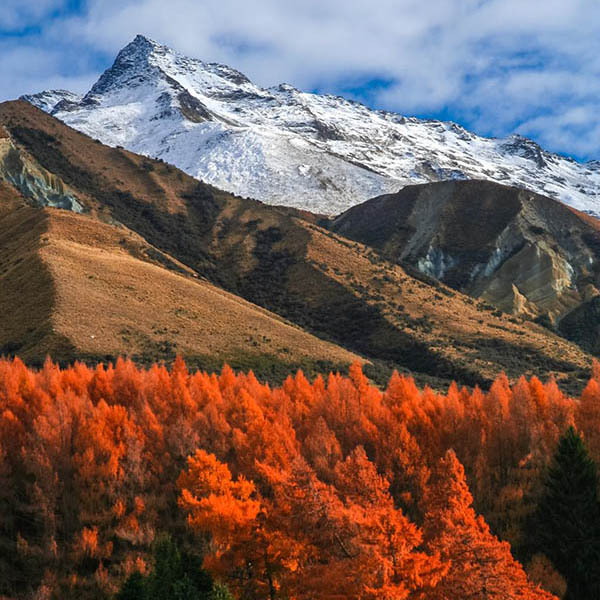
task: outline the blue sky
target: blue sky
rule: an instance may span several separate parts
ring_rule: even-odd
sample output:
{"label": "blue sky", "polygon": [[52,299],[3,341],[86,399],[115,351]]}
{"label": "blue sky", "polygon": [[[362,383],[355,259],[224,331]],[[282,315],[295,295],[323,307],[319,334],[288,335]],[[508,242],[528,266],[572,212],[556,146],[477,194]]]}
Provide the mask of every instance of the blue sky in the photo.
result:
{"label": "blue sky", "polygon": [[600,1],[594,0],[382,0],[376,3],[361,0],[148,0],[2,0],[0,10],[0,101],[43,89],[60,87],[85,92],[103,69],[110,65],[117,51],[139,32],[197,58],[231,64],[265,87],[286,81],[301,89],[336,93],[360,99],[371,106],[423,117],[451,119],[480,134],[502,136],[517,132],[534,139],[545,147],[583,160],[600,158]]}

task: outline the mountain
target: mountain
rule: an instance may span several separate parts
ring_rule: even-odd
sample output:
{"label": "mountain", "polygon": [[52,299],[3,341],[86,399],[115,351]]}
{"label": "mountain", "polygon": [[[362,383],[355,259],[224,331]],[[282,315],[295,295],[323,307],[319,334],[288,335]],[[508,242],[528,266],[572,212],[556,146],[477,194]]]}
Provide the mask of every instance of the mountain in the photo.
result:
{"label": "mountain", "polygon": [[76,105],[82,100],[82,96],[71,92],[67,90],[60,89],[58,90],[49,90],[35,94],[22,96],[21,99],[29,102],[38,108],[47,112],[51,112],[57,110],[61,110],[70,105]]}
{"label": "mountain", "polygon": [[408,264],[454,288],[491,303],[508,313],[542,317],[555,323],[579,306],[600,295],[600,222],[557,201],[528,191],[484,181],[451,181],[432,184],[409,186],[397,193],[378,197],[350,209],[332,221],[331,228],[338,233],[376,248],[388,259]]}
{"label": "mountain", "polygon": [[263,90],[234,68],[189,58],[139,35],[120,51],[114,63],[82,99],[63,91],[52,91],[24,98],[77,129],[112,146],[118,146],[172,163],[193,177],[243,196],[332,215],[375,196],[396,191],[405,185],[451,179],[484,179],[531,190],[560,200],[584,212],[600,214],[600,165],[596,160],[585,164],[545,151],[532,141],[517,135],[502,140],[479,137],[453,123],[404,117],[390,112],[376,111],[336,96],[304,93],[286,84]]}
{"label": "mountain", "polygon": [[[377,252],[325,229],[303,214],[232,195],[191,178],[169,164],[100,144],[23,101],[0,104],[1,147],[0,176],[5,188],[20,198],[21,208],[11,208],[6,219],[32,219],[18,225],[19,236],[5,226],[2,301],[10,333],[1,333],[0,346],[30,355],[46,351],[38,330],[24,319],[29,306],[42,306],[38,299],[43,289],[49,297],[43,323],[70,341],[64,359],[126,352],[141,358],[167,358],[177,351],[203,365],[214,352],[212,366],[238,352],[238,364],[265,369],[265,361],[288,367],[321,360],[343,365],[356,355],[383,380],[391,367],[414,373],[420,380],[440,387],[454,378],[465,384],[486,386],[502,370],[513,378],[525,372],[545,377],[551,373],[573,390],[588,375],[591,356],[537,324],[508,316],[438,282],[382,258]],[[32,277],[24,252],[39,268],[44,280]],[[23,284],[27,298],[18,301]],[[257,311],[266,316],[259,325]]]}
{"label": "mountain", "polygon": [[[200,278],[194,271],[152,246],[132,230],[90,209],[94,200],[86,196],[83,209],[83,194],[43,167],[34,156],[12,141],[10,134],[4,128],[0,140],[0,310],[4,318],[0,321],[0,354],[16,354],[33,364],[40,364],[48,354],[60,362],[113,360],[120,355],[129,355],[146,364],[159,359],[172,360],[177,352],[187,357],[191,364],[209,369],[219,368],[224,361],[240,368],[252,368],[261,376],[279,378],[298,366],[312,373],[324,368],[341,368],[362,357],[309,334],[278,316],[221,289]],[[47,208],[51,204],[72,210]]]}

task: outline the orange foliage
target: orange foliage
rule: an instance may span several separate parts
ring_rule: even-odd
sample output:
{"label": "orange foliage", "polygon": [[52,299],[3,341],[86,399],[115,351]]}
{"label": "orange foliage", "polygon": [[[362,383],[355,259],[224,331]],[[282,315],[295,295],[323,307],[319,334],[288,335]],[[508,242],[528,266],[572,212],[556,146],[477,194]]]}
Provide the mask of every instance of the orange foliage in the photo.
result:
{"label": "orange foliage", "polygon": [[97,528],[90,529],[84,528],[81,533],[80,538],[80,548],[82,553],[88,556],[93,557],[97,555],[98,549],[98,532]]}
{"label": "orange foliage", "polygon": [[[0,360],[0,542],[0,594],[20,598],[50,584],[58,597],[61,590],[96,585],[108,590],[138,565],[145,570],[151,542],[159,531],[193,531],[211,569],[239,593],[272,598],[370,599],[463,598],[549,598],[526,575],[509,548],[523,549],[523,524],[540,493],[544,472],[560,434],[573,423],[587,439],[594,459],[600,460],[600,386],[596,375],[578,400],[565,397],[554,381],[522,380],[512,384],[502,375],[487,392],[451,386],[446,393],[417,388],[412,379],[394,373],[385,391],[370,385],[359,365],[353,365],[348,378],[335,373],[309,382],[300,371],[277,389],[261,383],[251,374],[236,374],[226,366],[220,374],[190,373],[180,358],[170,371],[158,364],[145,371],[120,358],[114,366],[90,368],[80,364],[62,370],[48,360],[40,371],[29,370],[20,360]],[[557,591],[557,576],[539,560],[531,568],[536,580]]]}
{"label": "orange foliage", "polygon": [[194,456],[188,457],[188,468],[179,477],[178,484],[182,491],[178,504],[188,513],[188,523],[193,528],[211,535],[213,560],[211,565],[214,569],[222,566],[221,571],[232,568],[242,569],[250,559],[248,552],[251,546],[256,544],[256,520],[261,508],[260,501],[251,497],[255,494],[255,485],[241,476],[234,481],[228,467],[203,450],[197,450]]}
{"label": "orange foliage", "polygon": [[442,558],[448,561],[450,565],[448,572],[441,582],[430,594],[430,599],[464,598],[509,598],[517,600],[551,598],[551,594],[535,588],[529,583],[521,565],[514,560],[510,552],[510,546],[494,537],[482,517],[477,517],[472,507],[473,499],[469,491],[462,466],[452,450],[448,450],[444,458],[439,461],[427,495],[426,503],[428,508],[424,527],[428,549],[439,552]]}

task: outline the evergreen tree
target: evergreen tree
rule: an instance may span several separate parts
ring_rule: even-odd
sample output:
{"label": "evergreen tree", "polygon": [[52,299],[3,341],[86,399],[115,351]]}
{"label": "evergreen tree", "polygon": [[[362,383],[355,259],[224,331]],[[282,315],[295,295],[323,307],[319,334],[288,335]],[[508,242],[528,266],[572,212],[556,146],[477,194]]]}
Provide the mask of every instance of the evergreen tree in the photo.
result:
{"label": "evergreen tree", "polygon": [[147,592],[146,579],[140,572],[135,572],[130,575],[123,585],[116,598],[116,600],[147,600]]}
{"label": "evergreen tree", "polygon": [[138,573],[134,573],[126,580],[115,600],[231,600],[226,588],[214,584],[212,577],[202,566],[202,558],[180,552],[176,544],[169,535],[163,535],[156,540],[153,550],[153,569],[146,577]]}
{"label": "evergreen tree", "polygon": [[545,483],[545,490],[532,520],[532,539],[535,550],[544,553],[567,581],[567,600],[582,600],[600,597],[600,506],[598,500],[598,476],[596,466],[589,456],[587,449],[580,435],[571,426],[560,441]]}
{"label": "evergreen tree", "polygon": [[216,584],[213,589],[211,600],[234,600],[232,595],[229,590],[225,585]]}
{"label": "evergreen tree", "polygon": [[215,584],[212,577],[208,571],[202,567],[204,560],[202,556],[181,551],[181,567],[183,574],[184,586],[189,584],[196,590],[199,598],[213,598],[214,594]]}
{"label": "evergreen tree", "polygon": [[183,578],[183,571],[181,563],[181,555],[176,545],[169,536],[161,536],[156,541],[154,547],[154,567],[149,577],[149,598],[153,600],[155,599],[174,600],[174,590],[175,584]]}

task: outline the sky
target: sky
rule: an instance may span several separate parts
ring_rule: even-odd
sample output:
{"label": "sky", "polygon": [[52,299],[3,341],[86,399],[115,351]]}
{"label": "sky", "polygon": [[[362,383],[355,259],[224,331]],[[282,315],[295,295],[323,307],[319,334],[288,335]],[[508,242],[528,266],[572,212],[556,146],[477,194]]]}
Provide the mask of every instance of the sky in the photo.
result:
{"label": "sky", "polygon": [[452,120],[479,134],[497,136],[519,133],[537,141],[545,148],[583,160],[600,159],[600,0],[145,0],[2,0],[0,7],[0,101],[50,88],[63,88],[84,93],[115,58],[117,51],[140,33],[195,58],[227,64],[245,73],[256,83],[265,87],[285,82],[303,90],[339,94],[406,115]]}

